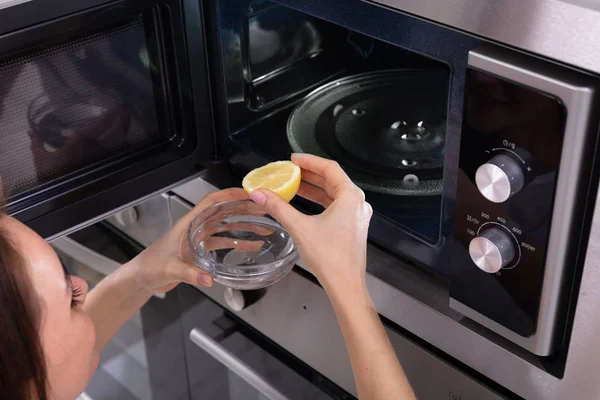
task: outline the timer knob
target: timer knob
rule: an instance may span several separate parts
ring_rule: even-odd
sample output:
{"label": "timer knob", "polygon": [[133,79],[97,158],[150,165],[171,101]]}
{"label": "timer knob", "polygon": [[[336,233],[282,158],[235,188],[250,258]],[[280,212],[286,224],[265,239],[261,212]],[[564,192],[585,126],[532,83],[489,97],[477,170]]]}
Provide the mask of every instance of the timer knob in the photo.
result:
{"label": "timer knob", "polygon": [[510,235],[501,228],[490,228],[477,237],[471,240],[469,247],[469,253],[472,260],[482,271],[489,273],[495,273],[515,259],[516,251],[515,244]]}
{"label": "timer knob", "polygon": [[521,190],[524,186],[525,182],[525,176],[524,165],[507,155],[500,154],[493,157],[486,163],[482,165],[477,169],[475,177],[476,184],[481,194],[490,201],[496,203],[500,203],[504,202]]}

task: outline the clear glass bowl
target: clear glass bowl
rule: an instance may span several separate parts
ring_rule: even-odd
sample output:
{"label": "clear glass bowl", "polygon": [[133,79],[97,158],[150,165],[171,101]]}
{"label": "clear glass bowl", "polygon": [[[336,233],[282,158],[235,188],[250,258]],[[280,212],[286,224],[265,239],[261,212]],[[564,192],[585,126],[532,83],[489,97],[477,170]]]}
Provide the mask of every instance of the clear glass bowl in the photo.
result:
{"label": "clear glass bowl", "polygon": [[224,202],[211,206],[195,217],[188,230],[188,242],[191,255],[196,265],[212,275],[215,281],[231,288],[242,290],[252,290],[266,287],[284,278],[292,269],[298,256],[293,239],[283,227],[259,206],[250,200]]}

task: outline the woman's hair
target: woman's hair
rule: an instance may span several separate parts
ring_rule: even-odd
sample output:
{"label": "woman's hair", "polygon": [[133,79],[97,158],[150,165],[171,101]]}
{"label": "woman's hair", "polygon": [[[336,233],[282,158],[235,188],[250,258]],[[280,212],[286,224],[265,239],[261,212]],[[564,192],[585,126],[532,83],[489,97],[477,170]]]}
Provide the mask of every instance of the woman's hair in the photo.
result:
{"label": "woman's hair", "polygon": [[[20,400],[47,400],[47,379],[45,359],[40,337],[41,311],[39,300],[33,288],[24,264],[24,260],[12,241],[9,232],[2,228],[0,223],[0,395],[1,399]],[[0,186],[0,221],[6,217],[3,213],[2,206],[3,200]]]}

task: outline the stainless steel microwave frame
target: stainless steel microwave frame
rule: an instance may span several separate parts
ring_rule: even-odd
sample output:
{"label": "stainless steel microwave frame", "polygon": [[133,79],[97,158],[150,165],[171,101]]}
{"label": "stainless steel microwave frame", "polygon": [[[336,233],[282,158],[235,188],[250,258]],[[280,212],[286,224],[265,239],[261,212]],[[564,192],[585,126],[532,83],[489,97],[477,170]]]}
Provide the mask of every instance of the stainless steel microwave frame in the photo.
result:
{"label": "stainless steel microwave frame", "polygon": [[[560,99],[567,110],[563,143],[553,211],[544,270],[539,311],[537,317],[535,333],[527,337],[520,335],[473,309],[452,295],[452,278],[450,304],[452,308],[480,323],[534,353],[543,356],[551,355],[563,339],[561,330],[565,328],[564,311],[575,274],[573,263],[580,245],[580,227],[583,222],[590,181],[589,171],[592,167],[593,157],[590,151],[596,147],[596,133],[599,119],[598,82],[591,77],[566,74],[562,70],[551,65],[530,64],[510,55],[503,57],[502,52],[490,51],[483,48],[470,51],[468,59],[469,66],[539,90],[545,93],[552,93]],[[487,302],[491,300],[481,298],[477,301]],[[528,287],[527,291],[535,291],[534,287]]]}

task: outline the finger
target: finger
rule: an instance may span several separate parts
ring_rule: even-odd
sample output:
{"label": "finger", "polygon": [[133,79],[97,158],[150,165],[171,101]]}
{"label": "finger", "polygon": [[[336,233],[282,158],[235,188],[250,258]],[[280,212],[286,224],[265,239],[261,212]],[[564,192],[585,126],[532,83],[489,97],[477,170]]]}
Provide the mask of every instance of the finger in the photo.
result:
{"label": "finger", "polygon": [[297,194],[304,198],[314,202],[321,205],[326,208],[334,201],[323,189],[307,183],[302,182],[300,186]]}
{"label": "finger", "polygon": [[213,285],[213,278],[197,267],[192,265],[177,261],[171,261],[165,268],[165,274],[168,281],[175,282],[184,282],[193,285],[200,285],[209,287]]}
{"label": "finger", "polygon": [[349,189],[355,186],[350,179],[337,162],[309,154],[292,154],[292,161],[303,169],[313,172],[318,175],[322,176],[325,180],[326,184],[331,186],[334,196],[331,197],[337,198],[340,192],[348,188]]}
{"label": "finger", "polygon": [[306,182],[318,187],[325,188],[326,182],[324,177],[313,172],[309,170],[302,170],[301,173],[301,177],[302,181]]}
{"label": "finger", "polygon": [[260,241],[239,240],[230,238],[218,237],[212,237],[204,240],[202,244],[206,251],[212,251],[226,249],[232,249],[239,252],[254,252],[260,250],[264,244],[264,241],[260,240]]}
{"label": "finger", "polygon": [[315,173],[310,171],[302,170],[302,180],[308,183],[321,188],[326,192],[329,197],[334,198],[335,194],[334,188],[325,179],[325,178]]}
{"label": "finger", "polygon": [[366,202],[364,203],[365,205],[366,211],[369,217],[369,221],[372,216],[373,214],[373,209],[370,203]]}
{"label": "finger", "polygon": [[250,196],[253,201],[266,209],[269,214],[279,222],[293,235],[294,230],[307,216],[298,211],[284,200],[280,196],[273,192],[265,189],[257,189],[252,192]]}
{"label": "finger", "polygon": [[196,205],[192,211],[195,215],[196,214],[213,205],[219,203],[227,201],[240,200],[244,200],[249,198],[248,194],[244,189],[240,188],[230,188],[211,193],[206,196]]}

